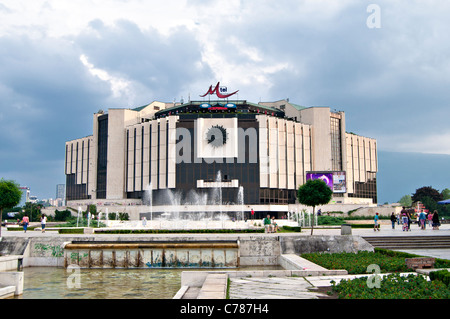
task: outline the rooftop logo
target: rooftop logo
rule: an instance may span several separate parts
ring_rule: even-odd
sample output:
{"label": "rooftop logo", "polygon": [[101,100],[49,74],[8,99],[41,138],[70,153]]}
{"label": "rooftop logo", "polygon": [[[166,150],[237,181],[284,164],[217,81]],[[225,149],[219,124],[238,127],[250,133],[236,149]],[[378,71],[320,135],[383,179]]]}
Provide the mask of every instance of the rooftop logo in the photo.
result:
{"label": "rooftop logo", "polygon": [[218,81],[214,89],[213,88],[212,84],[204,95],[200,95],[200,97],[204,97],[209,94],[210,95],[216,94],[218,98],[227,98],[237,93],[238,91],[233,92],[228,94],[227,87],[222,86],[221,88],[220,83]]}

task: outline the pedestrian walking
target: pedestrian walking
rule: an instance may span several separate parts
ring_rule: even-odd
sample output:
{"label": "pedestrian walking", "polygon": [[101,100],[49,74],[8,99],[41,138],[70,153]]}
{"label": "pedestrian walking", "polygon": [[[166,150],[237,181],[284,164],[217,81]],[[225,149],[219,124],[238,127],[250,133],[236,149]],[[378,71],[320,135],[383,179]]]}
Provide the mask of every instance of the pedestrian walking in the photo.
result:
{"label": "pedestrian walking", "polygon": [[403,213],[402,214],[402,230],[404,231],[408,231],[408,220],[407,213],[405,212]]}
{"label": "pedestrian walking", "polygon": [[43,214],[42,214],[41,218],[40,222],[41,220],[41,232],[44,233],[45,233],[45,229],[47,220],[47,217]]}
{"label": "pedestrian walking", "polygon": [[392,225],[392,229],[395,229],[395,224],[397,220],[397,218],[394,214],[394,212],[392,212],[391,217],[390,217]]}
{"label": "pedestrian walking", "polygon": [[412,219],[411,212],[409,211],[407,211],[408,225],[408,226],[407,230],[411,231],[411,217]]}
{"label": "pedestrian walking", "polygon": [[439,216],[437,210],[434,210],[432,218],[432,224],[433,230],[439,230],[440,223],[439,218]]}
{"label": "pedestrian walking", "polygon": [[378,212],[376,212],[374,219],[374,231],[376,231],[376,230],[380,231],[379,219]]}
{"label": "pedestrian walking", "polygon": [[28,218],[27,214],[25,214],[22,219],[21,224],[23,227],[24,233],[26,233],[28,225],[29,225],[29,216]]}

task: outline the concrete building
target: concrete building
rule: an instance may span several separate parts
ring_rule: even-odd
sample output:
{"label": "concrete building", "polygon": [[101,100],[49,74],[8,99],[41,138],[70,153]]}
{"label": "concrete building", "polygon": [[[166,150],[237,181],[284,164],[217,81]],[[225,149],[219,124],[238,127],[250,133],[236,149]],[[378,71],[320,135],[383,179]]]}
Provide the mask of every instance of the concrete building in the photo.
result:
{"label": "concrete building", "polygon": [[296,203],[296,190],[310,178],[323,178],[333,190],[333,202],[339,204],[352,204],[369,205],[377,202],[376,176],[377,170],[377,143],[375,139],[356,135],[345,131],[345,112],[332,112],[329,107],[303,107],[284,100],[274,102],[254,103],[243,100],[232,101],[222,99],[213,101],[191,101],[179,104],[155,102],[133,109],[109,109],[107,113],[101,112],[93,115],[93,135],[66,142],[65,168],[67,205],[95,204],[106,205],[139,205],[146,201],[146,191],[152,190],[152,206],[163,206],[175,203],[180,205],[198,202],[202,198],[209,198],[203,204],[211,204],[214,190],[221,189],[221,203],[236,203],[240,190],[245,205],[252,208],[260,216],[269,211],[287,212],[288,206]]}

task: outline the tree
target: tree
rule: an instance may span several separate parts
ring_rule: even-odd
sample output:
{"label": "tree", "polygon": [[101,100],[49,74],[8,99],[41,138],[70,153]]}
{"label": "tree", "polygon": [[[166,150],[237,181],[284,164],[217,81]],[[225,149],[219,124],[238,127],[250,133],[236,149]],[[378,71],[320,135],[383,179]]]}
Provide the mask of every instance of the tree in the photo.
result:
{"label": "tree", "polygon": [[[20,201],[22,196],[22,192],[20,189],[18,184],[11,180],[4,180],[3,177],[0,181],[0,226],[2,219],[3,209],[12,208],[18,205]],[[1,225],[0,227],[0,238],[1,236]]]}
{"label": "tree", "polygon": [[412,200],[413,202],[422,201],[424,197],[428,197],[432,199],[436,202],[442,200],[443,196],[442,195],[439,191],[435,189],[430,186],[426,186],[418,189],[416,191],[412,196]]}
{"label": "tree", "polygon": [[[300,186],[297,192],[297,196],[299,203],[309,206],[313,206],[313,219],[315,215],[315,206],[319,205],[323,205],[328,204],[332,197],[332,190],[327,185],[324,181],[317,179],[315,180],[308,180],[304,185]],[[312,227],[311,228],[311,236],[313,233],[313,223],[311,223]]]}
{"label": "tree", "polygon": [[404,195],[398,202],[403,206],[408,207],[412,206],[412,199],[410,195]]}
{"label": "tree", "polygon": [[431,198],[426,196],[424,197],[423,197],[421,201],[422,203],[425,207],[427,209],[431,212],[438,209],[438,204]]}
{"label": "tree", "polygon": [[443,200],[450,199],[450,190],[449,188],[445,188],[441,193],[442,197]]}

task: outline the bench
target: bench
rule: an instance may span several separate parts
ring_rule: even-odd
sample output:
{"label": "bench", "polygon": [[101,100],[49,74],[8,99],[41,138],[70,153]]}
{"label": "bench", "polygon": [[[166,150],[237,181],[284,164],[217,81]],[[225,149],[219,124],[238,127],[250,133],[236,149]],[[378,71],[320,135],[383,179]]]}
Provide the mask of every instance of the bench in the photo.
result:
{"label": "bench", "polygon": [[416,270],[414,269],[434,268],[435,260],[435,258],[421,257],[417,257],[419,258],[406,258],[405,260],[407,267]]}

